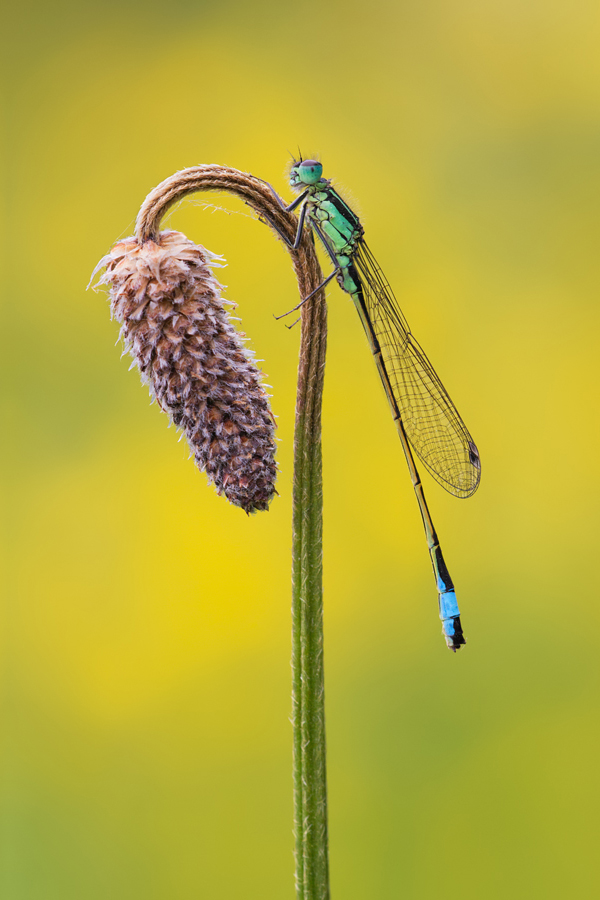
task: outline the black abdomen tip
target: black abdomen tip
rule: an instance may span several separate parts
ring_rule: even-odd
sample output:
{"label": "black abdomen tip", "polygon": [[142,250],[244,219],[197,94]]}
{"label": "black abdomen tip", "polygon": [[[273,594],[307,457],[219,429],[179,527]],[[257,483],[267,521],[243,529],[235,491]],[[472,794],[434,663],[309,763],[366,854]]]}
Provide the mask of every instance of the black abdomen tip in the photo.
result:
{"label": "black abdomen tip", "polygon": [[448,629],[444,628],[444,634],[448,648],[455,652],[467,643],[463,633],[459,615],[451,619],[453,630],[452,628],[453,633],[448,635]]}

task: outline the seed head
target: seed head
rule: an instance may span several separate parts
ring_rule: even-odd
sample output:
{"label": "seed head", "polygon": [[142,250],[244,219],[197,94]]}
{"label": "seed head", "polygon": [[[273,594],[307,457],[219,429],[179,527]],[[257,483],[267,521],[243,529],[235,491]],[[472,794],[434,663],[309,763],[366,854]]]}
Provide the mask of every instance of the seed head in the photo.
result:
{"label": "seed head", "polygon": [[118,242],[97,266],[106,270],[98,282],[109,286],[113,316],[122,324],[120,336],[161,408],[184,433],[199,469],[203,470],[230,502],[249,512],[266,510],[275,492],[276,466],[275,462],[274,421],[258,368],[253,361],[253,354],[243,346],[244,334],[235,331],[225,308],[220,292],[222,287],[215,279],[208,265],[218,265],[213,254],[174,231],[162,231],[156,240],[140,244],[134,236]]}

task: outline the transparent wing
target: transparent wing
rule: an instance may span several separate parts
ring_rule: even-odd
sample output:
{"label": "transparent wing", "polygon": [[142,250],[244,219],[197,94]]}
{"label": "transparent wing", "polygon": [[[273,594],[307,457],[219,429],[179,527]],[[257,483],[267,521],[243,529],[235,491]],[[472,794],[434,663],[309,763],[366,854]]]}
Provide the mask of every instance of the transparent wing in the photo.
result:
{"label": "transparent wing", "polygon": [[480,481],[481,469],[479,454],[474,442],[444,387],[424,352],[411,333],[390,286],[364,241],[360,241],[352,258],[361,282],[366,310],[380,345],[385,366],[406,433],[416,454],[439,484],[457,497],[466,498],[474,493]]}

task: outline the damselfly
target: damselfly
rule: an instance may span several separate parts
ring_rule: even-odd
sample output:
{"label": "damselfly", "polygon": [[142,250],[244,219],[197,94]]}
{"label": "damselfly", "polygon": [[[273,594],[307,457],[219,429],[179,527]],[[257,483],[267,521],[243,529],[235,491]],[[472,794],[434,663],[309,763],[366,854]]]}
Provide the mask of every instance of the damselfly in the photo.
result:
{"label": "damselfly", "polygon": [[358,218],[323,175],[322,163],[314,160],[293,161],[290,172],[290,184],[300,195],[287,207],[274,191],[280,203],[288,212],[300,207],[295,247],[299,246],[305,222],[318,235],[335,269],[321,284],[294,309],[299,309],[313,294],[335,277],[341,287],[354,301],[372,351],[397,427],[423,521],[438,591],[439,611],[447,646],[454,651],[465,643],[454,587],[442,554],[411,448],[440,485],[459,498],[471,497],[479,485],[481,466],[478,450],[447,392],[424,352],[412,334],[390,286],[364,240],[364,230]]}

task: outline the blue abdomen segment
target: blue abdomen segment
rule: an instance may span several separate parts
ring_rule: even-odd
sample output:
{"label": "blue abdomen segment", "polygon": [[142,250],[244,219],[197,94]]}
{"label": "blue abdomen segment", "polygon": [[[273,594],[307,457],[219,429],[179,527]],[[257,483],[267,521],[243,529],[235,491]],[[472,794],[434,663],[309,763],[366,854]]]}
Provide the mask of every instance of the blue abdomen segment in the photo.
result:
{"label": "blue abdomen segment", "polygon": [[466,643],[463,633],[460,618],[460,613],[454,590],[441,591],[438,598],[439,606],[439,614],[442,621],[443,631],[448,646],[451,650],[455,651]]}
{"label": "blue abdomen segment", "polygon": [[458,617],[460,613],[456,598],[456,595],[454,591],[448,591],[439,594],[440,617],[443,621],[450,618]]}

